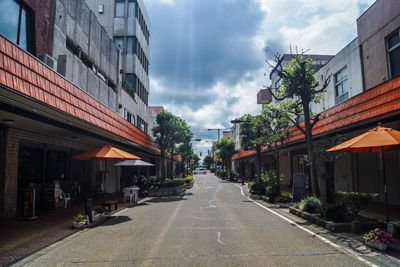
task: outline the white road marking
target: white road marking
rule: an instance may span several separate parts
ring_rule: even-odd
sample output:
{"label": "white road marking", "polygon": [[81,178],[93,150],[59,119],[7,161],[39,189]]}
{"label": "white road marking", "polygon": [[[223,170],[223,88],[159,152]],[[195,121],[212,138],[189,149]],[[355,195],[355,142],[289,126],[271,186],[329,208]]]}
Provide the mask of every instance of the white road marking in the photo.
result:
{"label": "white road marking", "polygon": [[231,218],[204,218],[196,216],[192,214],[191,213],[191,217],[194,219],[201,220],[234,220]]}
{"label": "white road marking", "polygon": [[220,239],[221,233],[219,232],[217,232],[217,242],[225,246],[225,242],[224,244]]}
{"label": "white road marking", "polygon": [[216,230],[220,229],[225,230],[235,230],[238,228],[234,227],[177,227],[178,229],[195,230]]}
{"label": "white road marking", "polygon": [[374,267],[378,267],[378,266],[367,260],[361,257],[355,253],[351,250],[334,243],[331,241],[323,237],[304,227],[291,220],[280,214],[257,202],[248,197],[244,194],[243,189],[241,186],[235,184],[235,186],[239,187],[241,190],[241,194],[249,200],[266,210],[274,214],[284,220],[288,222],[292,225],[297,227],[310,234],[313,236],[318,238],[324,242],[336,248],[337,249],[344,251],[347,255],[355,257],[355,258],[369,266]]}

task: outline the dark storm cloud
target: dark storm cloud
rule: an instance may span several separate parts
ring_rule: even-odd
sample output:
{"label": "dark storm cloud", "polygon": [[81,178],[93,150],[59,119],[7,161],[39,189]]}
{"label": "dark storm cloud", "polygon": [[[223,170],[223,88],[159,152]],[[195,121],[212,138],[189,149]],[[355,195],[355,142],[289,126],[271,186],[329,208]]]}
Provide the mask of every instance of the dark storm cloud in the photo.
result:
{"label": "dark storm cloud", "polygon": [[172,90],[182,90],[193,92],[201,88],[207,88],[213,85],[217,81],[222,81],[229,85],[234,85],[247,72],[260,68],[263,64],[262,52],[255,46],[252,38],[256,35],[265,14],[260,9],[255,2],[247,0],[223,0],[219,1],[211,0],[176,0],[174,4],[167,5],[151,1],[146,4],[151,22],[151,37],[150,41],[151,53],[151,76],[160,80]]}

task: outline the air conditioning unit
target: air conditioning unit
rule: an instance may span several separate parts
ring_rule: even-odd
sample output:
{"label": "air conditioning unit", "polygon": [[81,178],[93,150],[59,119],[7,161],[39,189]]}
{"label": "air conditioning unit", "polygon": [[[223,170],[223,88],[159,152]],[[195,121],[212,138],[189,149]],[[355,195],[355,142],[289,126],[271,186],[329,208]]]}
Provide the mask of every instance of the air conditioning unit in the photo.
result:
{"label": "air conditioning unit", "polygon": [[57,61],[53,58],[47,54],[42,54],[38,56],[40,60],[44,63],[49,67],[54,70],[56,70],[57,66]]}

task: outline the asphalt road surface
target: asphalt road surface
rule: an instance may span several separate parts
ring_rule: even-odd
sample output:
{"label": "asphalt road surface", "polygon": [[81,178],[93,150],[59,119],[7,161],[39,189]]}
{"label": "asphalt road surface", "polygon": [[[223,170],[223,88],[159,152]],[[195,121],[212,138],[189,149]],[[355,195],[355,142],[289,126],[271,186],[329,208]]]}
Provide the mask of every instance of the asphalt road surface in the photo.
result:
{"label": "asphalt road surface", "polygon": [[32,255],[15,265],[27,266],[180,266],[371,266],[371,262],[329,241],[316,235],[300,225],[285,219],[273,210],[264,208],[244,196],[239,185],[220,180],[211,174],[195,176],[195,185],[182,196],[176,197],[149,199],[135,207],[126,209],[120,212],[114,217],[98,227],[81,231],[47,248]]}

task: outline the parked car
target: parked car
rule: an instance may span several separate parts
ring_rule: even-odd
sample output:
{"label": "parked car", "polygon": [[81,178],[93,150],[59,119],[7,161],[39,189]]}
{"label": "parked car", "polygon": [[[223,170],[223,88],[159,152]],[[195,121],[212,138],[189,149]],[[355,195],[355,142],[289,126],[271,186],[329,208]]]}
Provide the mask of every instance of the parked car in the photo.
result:
{"label": "parked car", "polygon": [[193,172],[193,174],[206,174],[207,172],[206,168],[205,168],[199,167],[201,168],[196,168]]}

